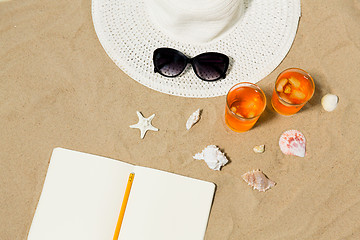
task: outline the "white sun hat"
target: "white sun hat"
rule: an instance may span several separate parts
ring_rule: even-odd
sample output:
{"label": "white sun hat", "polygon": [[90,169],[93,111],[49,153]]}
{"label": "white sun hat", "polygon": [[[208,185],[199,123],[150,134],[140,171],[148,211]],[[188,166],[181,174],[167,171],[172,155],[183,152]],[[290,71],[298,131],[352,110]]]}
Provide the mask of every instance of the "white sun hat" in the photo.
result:
{"label": "white sun hat", "polygon": [[[125,73],[138,82],[152,89],[165,93],[178,96],[200,98],[212,97],[225,95],[232,86],[239,82],[247,82],[256,83],[273,71],[281,62],[289,51],[295,37],[301,12],[300,7],[300,0],[92,0],[92,14],[95,30],[102,45],[109,56]],[[227,55],[230,59],[230,63],[226,78],[212,82],[207,82],[198,78],[190,66],[179,77],[169,78],[154,72],[154,67],[152,59],[154,50],[162,47],[174,48],[190,57],[194,57],[205,52],[218,52]]]}

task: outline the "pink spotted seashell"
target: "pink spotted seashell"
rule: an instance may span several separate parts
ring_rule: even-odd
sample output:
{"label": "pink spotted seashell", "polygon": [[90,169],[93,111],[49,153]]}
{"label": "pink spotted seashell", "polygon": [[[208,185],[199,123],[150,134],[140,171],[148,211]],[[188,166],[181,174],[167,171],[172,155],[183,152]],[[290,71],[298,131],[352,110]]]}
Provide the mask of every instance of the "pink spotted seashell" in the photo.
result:
{"label": "pink spotted seashell", "polygon": [[305,151],[305,145],[306,141],[304,136],[300,131],[296,130],[288,130],[282,134],[279,140],[279,145],[282,152],[287,155],[293,155],[301,157],[305,156],[306,149]]}
{"label": "pink spotted seashell", "polygon": [[253,187],[253,189],[257,189],[259,191],[264,192],[272,187],[276,185],[277,184],[273,181],[267,178],[265,174],[261,171],[259,169],[257,170],[253,170],[246,173],[242,175],[242,177],[248,184],[249,185]]}

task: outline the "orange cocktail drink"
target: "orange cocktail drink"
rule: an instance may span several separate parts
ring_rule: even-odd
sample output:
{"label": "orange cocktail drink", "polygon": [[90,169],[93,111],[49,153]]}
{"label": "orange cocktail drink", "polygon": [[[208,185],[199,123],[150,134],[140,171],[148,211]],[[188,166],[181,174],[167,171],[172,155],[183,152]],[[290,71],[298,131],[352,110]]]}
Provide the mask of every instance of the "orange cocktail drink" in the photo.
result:
{"label": "orange cocktail drink", "polygon": [[266,99],[265,95],[261,89],[257,85],[250,83],[245,82],[234,85],[229,91],[227,95],[226,100],[225,121],[228,127],[234,131],[239,132],[243,132],[251,129],[258,119],[264,110],[266,106]]}
{"label": "orange cocktail drink", "polygon": [[283,115],[290,115],[294,114],[300,110],[311,98],[314,94],[315,88],[314,82],[312,78],[308,73],[301,69],[295,68],[284,70],[277,78],[273,92],[271,103],[275,111]]}

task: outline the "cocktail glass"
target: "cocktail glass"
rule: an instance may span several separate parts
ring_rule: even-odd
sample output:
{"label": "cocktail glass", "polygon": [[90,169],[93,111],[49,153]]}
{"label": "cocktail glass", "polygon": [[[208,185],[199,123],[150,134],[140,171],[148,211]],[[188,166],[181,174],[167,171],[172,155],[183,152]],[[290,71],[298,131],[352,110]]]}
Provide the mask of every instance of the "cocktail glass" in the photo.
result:
{"label": "cocktail glass", "polygon": [[258,119],[265,109],[266,105],[266,97],[263,91],[256,85],[251,83],[245,82],[241,82],[232,87],[229,91],[226,98],[225,121],[228,127],[232,130],[238,132],[243,132],[247,131],[252,128]]}
{"label": "cocktail glass", "polygon": [[297,68],[291,68],[282,72],[277,78],[273,92],[271,102],[274,109],[277,113],[284,115],[292,115],[296,113],[310,100],[313,95],[315,91],[315,85],[313,80],[311,76],[305,71],[301,69]]}

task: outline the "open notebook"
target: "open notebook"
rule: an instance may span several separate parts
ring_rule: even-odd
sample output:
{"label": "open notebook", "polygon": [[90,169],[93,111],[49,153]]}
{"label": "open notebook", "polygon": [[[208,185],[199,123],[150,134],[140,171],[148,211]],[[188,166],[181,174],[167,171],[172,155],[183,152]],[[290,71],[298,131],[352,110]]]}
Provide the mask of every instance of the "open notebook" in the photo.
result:
{"label": "open notebook", "polygon": [[28,240],[83,240],[109,240],[113,238],[124,194],[130,172],[134,171],[135,175],[118,240],[199,240],[204,238],[215,187],[213,183],[203,181],[145,167],[136,166],[112,159],[60,148],[55,148],[52,154],[44,185],[28,236]]}

